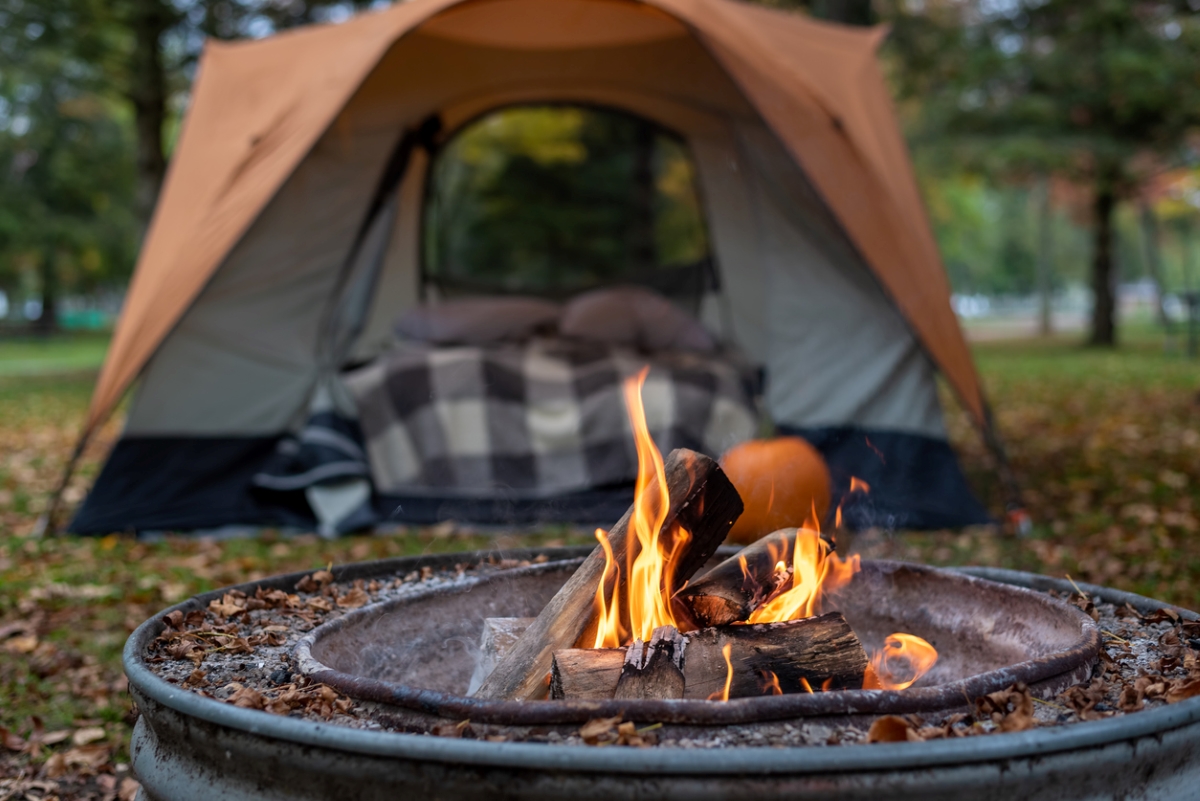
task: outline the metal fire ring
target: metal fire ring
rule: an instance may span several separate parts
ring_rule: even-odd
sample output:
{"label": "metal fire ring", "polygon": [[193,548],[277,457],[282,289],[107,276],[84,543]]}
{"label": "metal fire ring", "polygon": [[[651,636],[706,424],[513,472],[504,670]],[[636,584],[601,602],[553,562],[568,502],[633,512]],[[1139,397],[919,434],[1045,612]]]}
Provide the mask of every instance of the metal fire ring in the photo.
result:
{"label": "metal fire ring", "polygon": [[[917,565],[885,561],[863,562],[863,570],[890,576],[905,572],[932,581],[957,583],[962,595],[994,593],[998,601],[1015,594],[1034,595],[1037,603],[1078,621],[1081,633],[1067,649],[938,686],[892,691],[843,690],[829,693],[801,693],[733,699],[719,704],[703,700],[509,701],[482,700],[339,671],[314,658],[312,650],[317,643],[355,625],[404,608],[418,599],[463,592],[460,588],[440,587],[354,610],[313,630],[298,642],[292,656],[300,673],[356,699],[411,710],[451,721],[469,720],[483,724],[518,725],[581,724],[593,718],[621,715],[632,720],[673,724],[714,725],[746,724],[820,716],[926,713],[968,706],[971,700],[1022,682],[1043,694],[1053,694],[1089,678],[1100,648],[1099,632],[1093,621],[1078,609],[1036,593],[973,576]],[[503,581],[562,567],[559,561],[505,571]],[[484,592],[488,578],[470,591]]]}
{"label": "metal fire ring", "polygon": [[[593,787],[621,797],[726,797],[737,788],[757,788],[764,797],[797,797],[796,788],[813,788],[811,797],[880,798],[880,790],[891,789],[890,798],[956,798],[968,790],[973,798],[1191,798],[1200,778],[1200,698],[1133,714],[1058,727],[961,739],[821,748],[732,748],[719,750],[592,748],[534,743],[497,743],[355,729],[238,708],[172,685],[151,671],[145,661],[146,647],[163,631],[162,614],[204,608],[228,589],[203,594],[166,609],[137,628],[126,643],[122,661],[141,714],[133,737],[134,768],[147,799],[353,798],[356,789],[446,789],[427,793],[429,797],[489,797],[499,780],[523,797],[553,797],[540,789],[573,792],[576,799],[601,797]],[[493,555],[522,559],[544,554],[555,560],[585,555],[589,548],[464,553],[393,559],[333,568],[338,581],[404,573],[426,566],[436,569]],[[1068,582],[1022,572],[966,567],[956,572],[1039,590],[1072,591]],[[1104,603],[1126,604],[1145,613],[1167,606],[1188,620],[1200,620],[1198,614],[1141,596],[1082,583],[1079,587]],[[306,573],[295,573],[239,585],[244,592],[259,587],[289,589]],[[774,776],[781,782],[773,793],[761,790]],[[610,777],[624,777],[625,784],[602,784]],[[701,793],[692,777],[713,790]],[[678,793],[660,780],[678,782]],[[554,786],[532,783],[541,777]]]}

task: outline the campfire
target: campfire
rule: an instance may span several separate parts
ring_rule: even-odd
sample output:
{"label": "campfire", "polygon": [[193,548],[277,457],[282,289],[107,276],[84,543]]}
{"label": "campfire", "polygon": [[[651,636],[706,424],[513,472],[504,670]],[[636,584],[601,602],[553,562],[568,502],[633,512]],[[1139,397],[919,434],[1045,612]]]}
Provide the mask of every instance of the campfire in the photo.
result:
{"label": "campfire", "polygon": [[[649,435],[641,395],[647,369],[623,384],[639,466],[632,507],[610,531],[596,530],[597,547],[535,619],[491,619],[485,622],[482,649],[490,670],[474,694],[478,699],[499,700],[699,699],[719,702],[735,698],[858,689],[905,690],[933,667],[939,657],[932,644],[910,633],[896,632],[885,638],[883,647],[869,655],[837,606],[861,566],[857,557],[841,558],[831,536],[823,535],[816,509],[799,526],[773,532],[691,581],[715,553],[743,508],[740,496],[716,462],[691,450],[676,450],[664,461]],[[850,493],[870,492],[865,482],[853,479]],[[841,527],[840,504],[833,525]]]}

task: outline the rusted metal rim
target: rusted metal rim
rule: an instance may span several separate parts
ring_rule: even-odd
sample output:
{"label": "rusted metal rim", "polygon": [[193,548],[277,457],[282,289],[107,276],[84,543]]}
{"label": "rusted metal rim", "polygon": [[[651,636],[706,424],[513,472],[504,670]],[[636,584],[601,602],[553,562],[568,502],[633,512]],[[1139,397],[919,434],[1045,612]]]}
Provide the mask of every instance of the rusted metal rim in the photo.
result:
{"label": "rusted metal rim", "polygon": [[[450,720],[507,725],[579,724],[593,718],[621,715],[628,719],[678,724],[707,725],[745,724],[806,717],[921,713],[964,707],[973,699],[1019,682],[1053,693],[1087,679],[1101,647],[1096,623],[1077,609],[1033,591],[936,568],[889,561],[863,561],[863,569],[890,573],[907,570],[939,581],[963,584],[963,592],[980,591],[1026,594],[1079,620],[1079,637],[1064,650],[957,681],[926,688],[910,688],[904,691],[852,690],[826,693],[767,696],[718,702],[698,700],[496,701],[475,699],[342,672],[325,665],[312,655],[313,647],[322,639],[358,623],[400,608],[422,597],[463,591],[462,586],[436,588],[356,610],[320,626],[301,639],[293,651],[294,663],[301,673],[356,699],[403,708]],[[563,569],[563,560],[506,571],[501,577],[506,580],[533,572]],[[473,587],[481,587],[501,576],[481,577]]]}

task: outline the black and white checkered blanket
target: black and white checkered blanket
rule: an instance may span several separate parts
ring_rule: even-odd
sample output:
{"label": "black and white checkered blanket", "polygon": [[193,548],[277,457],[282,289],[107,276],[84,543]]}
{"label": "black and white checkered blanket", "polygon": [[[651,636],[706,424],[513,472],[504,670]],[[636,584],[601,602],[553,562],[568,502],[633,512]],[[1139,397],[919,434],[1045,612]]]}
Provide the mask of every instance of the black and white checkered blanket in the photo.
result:
{"label": "black and white checkered blanket", "polygon": [[561,493],[628,482],[636,477],[637,460],[621,388],[621,381],[648,363],[651,368],[642,394],[650,432],[662,453],[684,446],[715,456],[756,433],[757,417],[743,374],[732,363],[710,355],[672,352],[644,356],[630,350],[550,339],[521,344],[483,347],[403,347],[343,377],[355,400],[377,492],[402,493],[430,489],[468,496],[544,497]]}

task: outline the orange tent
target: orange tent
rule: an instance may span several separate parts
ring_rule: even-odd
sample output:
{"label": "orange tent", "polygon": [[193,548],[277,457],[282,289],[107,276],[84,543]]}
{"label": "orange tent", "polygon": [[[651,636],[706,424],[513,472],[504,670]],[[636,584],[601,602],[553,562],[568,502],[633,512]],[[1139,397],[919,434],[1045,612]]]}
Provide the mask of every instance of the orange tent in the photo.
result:
{"label": "orange tent", "polygon": [[[822,396],[852,410],[892,401],[871,416],[943,440],[928,365],[942,372],[979,426],[986,428],[985,399],[967,346],[949,302],[950,290],[876,56],[882,29],[853,29],[732,0],[413,0],[339,24],[314,26],[255,41],[206,44],[184,125],[89,409],[85,437],[102,422],[133,383],[142,378],[126,436],[180,436],[188,421],[203,418],[202,436],[229,436],[285,429],[313,387],[318,312],[271,331],[254,304],[285,292],[292,307],[325,296],[397,133],[438,114],[449,132],[489,109],[521,102],[572,100],[614,106],[661,121],[689,139],[700,161],[722,270],[745,270],[725,279],[734,309],[734,340],[777,379],[770,411],[783,424],[850,423],[821,405]],[[851,368],[861,353],[896,352],[876,373],[912,375],[921,399],[886,391],[827,359],[828,379],[812,369],[785,380],[799,348],[820,338],[771,321],[806,314],[801,307],[763,313],[774,300],[767,263],[794,248],[799,236],[832,242],[817,249],[846,275],[863,266],[857,291],[887,305],[870,308],[843,339]],[[218,395],[209,395],[220,353],[240,348]],[[424,168],[411,170],[399,192],[410,200],[420,197]],[[401,219],[395,237],[413,233]],[[164,401],[167,384],[182,398]],[[398,257],[410,270],[416,254]],[[391,295],[412,304],[411,292]]]}

